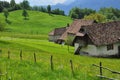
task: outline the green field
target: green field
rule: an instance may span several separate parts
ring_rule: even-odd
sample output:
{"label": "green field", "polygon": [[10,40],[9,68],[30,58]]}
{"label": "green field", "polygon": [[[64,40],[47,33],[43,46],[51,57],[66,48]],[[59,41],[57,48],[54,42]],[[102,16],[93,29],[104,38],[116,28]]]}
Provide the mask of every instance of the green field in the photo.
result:
{"label": "green field", "polygon": [[[24,37],[29,38],[37,38],[41,39],[38,37],[41,37],[45,39],[49,38],[48,37],[48,33],[55,28],[60,27],[64,27],[68,24],[66,23],[71,23],[72,21],[69,17],[57,15],[50,15],[46,13],[39,12],[33,11],[28,11],[29,16],[29,20],[24,20],[24,17],[22,15],[22,11],[20,10],[16,11],[14,11],[9,13],[9,15],[8,19],[10,23],[8,24],[6,24],[6,31],[0,34],[0,35],[4,36],[2,35],[6,36],[19,37],[17,36],[21,37],[26,38]],[[0,20],[5,23],[5,19],[3,13],[1,13],[0,16]],[[9,33],[10,31],[10,35]]]}
{"label": "green field", "polygon": [[[11,78],[11,80],[99,80],[99,78],[95,76],[99,74],[99,69],[91,65],[94,64],[99,64],[100,60],[102,62],[104,66],[116,71],[120,71],[120,60],[118,59],[94,58],[96,57],[79,56],[75,55],[74,54],[74,47],[70,47],[70,49],[68,52],[68,48],[69,47],[60,45],[50,42],[48,42],[47,37],[48,32],[52,30],[53,28],[58,27],[65,26],[67,22],[71,23],[72,21],[69,17],[54,15],[49,15],[45,13],[30,11],[29,12],[29,20],[23,20],[23,18],[21,15],[21,11],[10,12],[9,20],[11,21],[11,24],[7,24],[6,27],[6,31],[2,32],[0,32],[0,74],[5,74],[3,73],[7,72],[7,75],[0,76],[0,80],[8,80],[8,78]],[[109,72],[105,70],[103,70],[103,75],[111,78],[115,78],[120,79],[120,75],[116,75]],[[54,69],[52,72],[50,64],[50,59],[51,55],[53,56],[53,61]],[[74,75],[72,74],[71,69],[70,60],[72,60],[73,61]],[[3,14],[0,14],[0,18],[4,23],[4,18]],[[22,49],[22,60],[20,60],[20,52]],[[34,61],[34,52],[36,55],[36,64]],[[10,51],[10,59],[8,59],[8,51]]]}

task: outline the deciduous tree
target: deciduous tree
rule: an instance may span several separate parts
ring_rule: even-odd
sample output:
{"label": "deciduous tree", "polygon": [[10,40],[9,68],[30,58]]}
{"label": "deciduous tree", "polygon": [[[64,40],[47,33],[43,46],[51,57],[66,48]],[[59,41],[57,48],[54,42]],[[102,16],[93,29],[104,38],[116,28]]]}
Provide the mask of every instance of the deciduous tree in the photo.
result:
{"label": "deciduous tree", "polygon": [[49,5],[48,4],[47,9],[48,13],[51,14],[51,6]]}
{"label": "deciduous tree", "polygon": [[91,14],[89,15],[84,17],[84,19],[93,20],[97,21],[98,22],[106,22],[106,17],[104,15],[97,13],[93,13],[95,14]]}
{"label": "deciduous tree", "polygon": [[30,8],[30,6],[28,0],[23,0],[22,4],[21,2],[21,7],[24,9],[29,10]]}
{"label": "deciduous tree", "polygon": [[27,20],[28,15],[29,17],[27,10],[23,9],[22,17],[23,15],[24,17],[24,19]]}
{"label": "deciduous tree", "polygon": [[7,19],[9,15],[8,9],[4,8],[3,12],[4,12],[5,19],[7,22]]}

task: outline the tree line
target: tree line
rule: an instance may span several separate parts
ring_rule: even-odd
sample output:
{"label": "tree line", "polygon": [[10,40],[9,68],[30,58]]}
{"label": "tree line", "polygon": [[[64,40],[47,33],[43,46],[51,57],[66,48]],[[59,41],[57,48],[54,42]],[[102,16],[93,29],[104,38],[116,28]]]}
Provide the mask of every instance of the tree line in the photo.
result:
{"label": "tree line", "polygon": [[74,7],[76,8],[72,8],[69,13],[69,16],[74,19],[93,19],[97,21],[98,22],[106,22],[116,20],[120,20],[120,9],[115,8],[111,7],[107,8],[103,7],[105,8],[101,8],[97,11],[92,9],[85,8],[81,9],[83,8]]}
{"label": "tree line", "polygon": [[10,3],[6,1],[0,1],[0,12],[3,12],[5,17],[5,21],[8,22],[8,19],[7,19],[9,15],[9,11],[13,11],[22,9],[23,11],[22,16],[26,17],[23,19],[27,19],[25,18],[29,16],[28,15],[27,10],[30,10],[30,6],[28,1],[26,0],[22,0],[24,1],[19,4],[16,4],[15,0],[11,0]]}
{"label": "tree line", "polygon": [[35,6],[31,7],[31,10],[35,11],[39,11],[51,14],[62,15],[64,16],[65,14],[66,13],[62,10],[58,8],[54,9],[51,8],[51,5],[47,5],[49,6],[44,7],[46,6]]}
{"label": "tree line", "polygon": [[31,10],[45,12],[51,14],[64,15],[65,15],[63,10],[61,10],[58,8],[53,10],[51,9],[51,5],[45,6],[47,7],[43,6],[31,6],[29,5],[29,1],[27,0],[22,0],[24,1],[18,4],[16,4],[15,0],[11,0],[10,3],[6,1],[0,1],[0,12],[3,12],[5,7],[8,11],[21,10],[22,9]]}
{"label": "tree line", "polygon": [[[110,7],[108,8],[101,8],[97,11],[92,9],[85,8],[81,8],[76,7],[72,8],[69,12],[69,15],[67,16],[69,16],[73,19],[84,19],[82,18],[87,19],[93,19],[97,21],[98,22],[105,22],[115,20],[120,20],[120,9]],[[65,15],[64,11],[59,9],[59,8],[53,10],[51,7],[51,5],[45,6],[30,6],[29,1],[27,0],[22,0],[24,1],[18,4],[16,4],[15,0],[11,0],[10,3],[6,1],[0,1],[0,12],[6,12],[5,17],[7,18],[9,14],[8,12],[10,11],[19,10],[23,10],[23,14],[22,14],[25,18],[25,20],[28,15],[27,10],[39,11],[47,13],[50,15],[50,14]]]}

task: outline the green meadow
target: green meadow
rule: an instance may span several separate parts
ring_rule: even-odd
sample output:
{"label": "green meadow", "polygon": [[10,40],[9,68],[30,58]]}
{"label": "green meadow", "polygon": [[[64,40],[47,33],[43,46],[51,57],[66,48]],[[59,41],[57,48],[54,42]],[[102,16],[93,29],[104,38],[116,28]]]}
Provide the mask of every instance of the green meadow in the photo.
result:
{"label": "green meadow", "polygon": [[[92,64],[96,64],[99,65],[99,62],[102,62],[104,66],[116,71],[120,72],[120,61],[119,59],[99,58],[84,56],[82,56],[74,55],[74,47],[70,47],[69,51],[68,52],[68,47],[69,46],[56,44],[48,41],[48,33],[53,29],[57,27],[62,27],[66,26],[67,23],[71,23],[72,21],[69,17],[65,16],[54,15],[50,15],[46,13],[39,12],[33,11],[28,11],[29,15],[29,20],[23,20],[23,17],[21,16],[22,12],[21,10],[19,11],[15,11],[10,13],[8,20],[11,22],[8,24],[6,24],[6,29],[4,32],[0,32],[0,74],[6,74],[4,75],[0,75],[0,80],[101,80],[95,75],[99,75],[99,68],[92,66]],[[120,79],[120,75],[118,74],[113,74],[107,70],[103,70],[103,75],[111,78]],[[1,13],[0,16],[0,20],[5,23],[3,13]],[[53,70],[51,70],[51,65],[50,60],[51,62],[51,56],[53,56]],[[72,73],[70,61],[71,59],[73,63],[73,73]],[[20,58],[20,53],[22,50],[22,61]],[[35,63],[34,56],[34,52],[36,55],[36,61]],[[9,59],[8,57],[8,51],[10,55]],[[4,73],[8,72],[7,73],[7,74]]]}
{"label": "green meadow", "polygon": [[[10,23],[6,24],[6,29],[4,33],[3,31],[0,35],[1,36],[5,36],[18,37],[29,38],[33,37],[31,38],[47,39],[48,37],[48,33],[55,28],[60,27],[64,27],[68,24],[66,23],[71,23],[72,21],[73,20],[69,18],[69,17],[57,15],[51,15],[53,14],[49,15],[50,14],[34,11],[28,11],[29,16],[28,20],[24,20],[24,17],[22,15],[22,10],[17,10],[19,11],[14,11],[9,13],[9,17],[8,18],[9,22]],[[1,13],[0,16],[0,20],[4,23],[5,23],[5,19],[3,13]]]}

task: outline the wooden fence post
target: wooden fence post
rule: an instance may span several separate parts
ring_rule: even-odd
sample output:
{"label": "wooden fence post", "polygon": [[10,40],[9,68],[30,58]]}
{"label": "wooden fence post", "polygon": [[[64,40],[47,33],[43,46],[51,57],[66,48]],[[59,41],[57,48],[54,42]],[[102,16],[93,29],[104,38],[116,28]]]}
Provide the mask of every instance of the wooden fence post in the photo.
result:
{"label": "wooden fence post", "polygon": [[8,51],[8,59],[10,59],[10,51]]}
{"label": "wooden fence post", "polygon": [[22,49],[20,52],[20,60],[22,60]]}
{"label": "wooden fence post", "polygon": [[100,62],[100,76],[102,76],[102,62]]}
{"label": "wooden fence post", "polygon": [[53,63],[53,56],[51,54],[50,62],[51,66],[51,70],[54,70]]}
{"label": "wooden fence post", "polygon": [[73,64],[72,60],[70,60],[71,70],[73,77],[74,75]]}
{"label": "wooden fence post", "polygon": [[36,54],[34,52],[34,61],[36,64]]}

